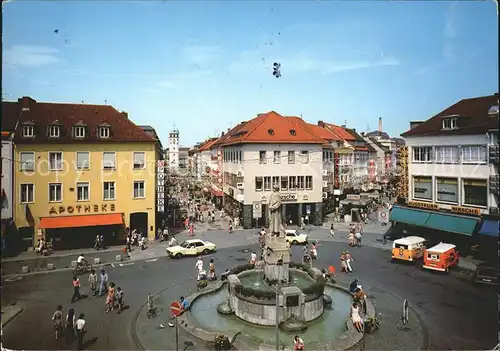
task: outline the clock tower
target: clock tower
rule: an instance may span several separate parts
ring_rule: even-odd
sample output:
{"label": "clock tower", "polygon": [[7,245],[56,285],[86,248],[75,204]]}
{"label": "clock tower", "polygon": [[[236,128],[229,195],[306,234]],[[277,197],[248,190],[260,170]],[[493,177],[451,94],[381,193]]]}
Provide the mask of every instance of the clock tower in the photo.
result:
{"label": "clock tower", "polygon": [[169,169],[172,171],[177,171],[179,168],[179,130],[175,127],[169,134],[169,150],[168,148]]}

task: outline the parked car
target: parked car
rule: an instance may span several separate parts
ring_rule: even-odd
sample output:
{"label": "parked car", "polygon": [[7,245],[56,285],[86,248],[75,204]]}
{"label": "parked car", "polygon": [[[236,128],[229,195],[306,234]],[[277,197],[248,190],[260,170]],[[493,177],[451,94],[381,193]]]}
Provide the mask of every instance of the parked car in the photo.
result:
{"label": "parked car", "polygon": [[472,277],[472,283],[477,284],[484,284],[489,285],[498,286],[498,269],[484,264],[478,264],[476,269]]}
{"label": "parked car", "polygon": [[309,235],[300,233],[298,230],[294,229],[287,229],[286,231],[285,229],[286,237],[286,241],[292,245],[305,244],[308,242],[308,236]]}
{"label": "parked car", "polygon": [[208,254],[214,252],[216,248],[215,244],[211,242],[198,239],[191,239],[183,242],[182,244],[166,248],[166,251],[169,257],[180,258],[186,256],[194,256],[202,254]]}

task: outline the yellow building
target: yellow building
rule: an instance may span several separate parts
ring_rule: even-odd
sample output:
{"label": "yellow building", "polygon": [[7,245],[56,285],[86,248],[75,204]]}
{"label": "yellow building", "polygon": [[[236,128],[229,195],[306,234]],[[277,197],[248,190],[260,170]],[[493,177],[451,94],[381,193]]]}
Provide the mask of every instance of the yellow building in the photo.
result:
{"label": "yellow building", "polygon": [[14,144],[14,219],[21,239],[30,247],[41,238],[51,241],[55,249],[85,247],[91,246],[97,233],[104,235],[106,244],[110,245],[124,241],[126,230],[137,229],[153,240],[155,236],[157,179],[156,181],[157,140],[129,120],[126,113],[117,111],[113,106],[74,104],[40,103],[28,97],[24,97],[15,102],[3,102],[1,123],[13,126],[15,131]]}

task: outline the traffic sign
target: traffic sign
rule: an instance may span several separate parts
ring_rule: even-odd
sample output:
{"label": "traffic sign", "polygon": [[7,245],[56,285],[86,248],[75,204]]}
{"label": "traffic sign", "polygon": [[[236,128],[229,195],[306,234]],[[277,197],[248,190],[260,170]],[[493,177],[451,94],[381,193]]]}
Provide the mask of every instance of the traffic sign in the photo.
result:
{"label": "traffic sign", "polygon": [[253,204],[253,218],[256,219],[261,218],[262,216],[262,206],[261,201],[254,201]]}
{"label": "traffic sign", "polygon": [[383,223],[387,223],[388,221],[388,210],[379,210],[378,218],[379,222]]}
{"label": "traffic sign", "polygon": [[175,316],[179,316],[181,313],[181,306],[179,302],[177,301],[173,301],[170,306],[172,314]]}

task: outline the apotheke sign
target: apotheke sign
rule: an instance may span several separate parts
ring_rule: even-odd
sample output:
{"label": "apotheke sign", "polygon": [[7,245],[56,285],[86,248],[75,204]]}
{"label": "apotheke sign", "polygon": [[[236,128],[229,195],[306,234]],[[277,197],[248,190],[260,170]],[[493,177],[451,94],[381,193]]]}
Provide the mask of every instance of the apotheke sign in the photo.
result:
{"label": "apotheke sign", "polygon": [[110,212],[115,212],[115,204],[105,204],[97,205],[99,204],[89,205],[63,206],[55,206],[51,207],[49,211],[49,215],[73,214],[74,213],[78,214],[82,214]]}

